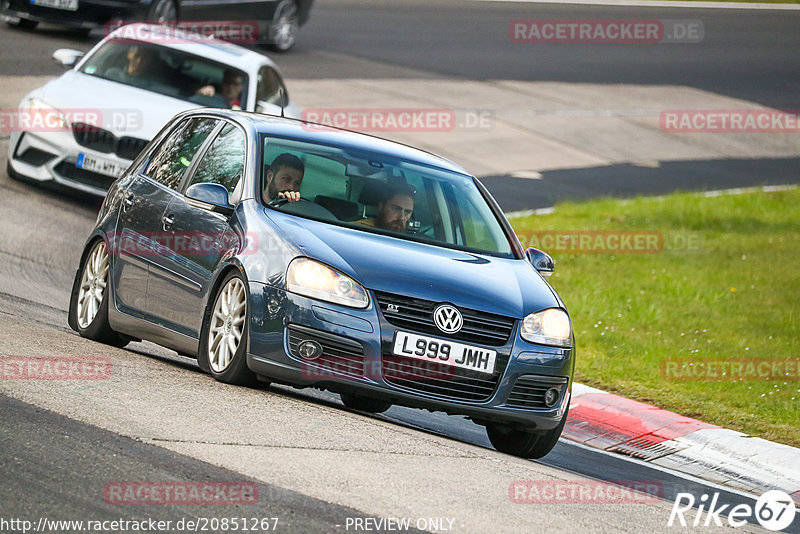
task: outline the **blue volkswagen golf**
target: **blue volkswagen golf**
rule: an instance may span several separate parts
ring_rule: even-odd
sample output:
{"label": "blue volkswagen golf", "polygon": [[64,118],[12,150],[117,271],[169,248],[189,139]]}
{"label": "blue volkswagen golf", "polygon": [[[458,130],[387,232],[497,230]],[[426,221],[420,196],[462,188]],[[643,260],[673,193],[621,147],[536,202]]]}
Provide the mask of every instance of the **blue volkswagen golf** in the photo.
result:
{"label": "blue volkswagen golf", "polygon": [[544,278],[554,270],[550,256],[536,249],[524,250],[495,201],[479,181],[454,163],[426,152],[375,137],[281,118],[243,112],[203,109],[179,114],[155,137],[109,191],[81,257],[71,295],[68,324],[82,336],[118,346],[144,338],[196,359],[200,367],[221,382],[242,385],[270,382],[335,391],[349,408],[378,413],[395,404],[467,416],[485,429],[497,450],[528,458],[541,458],[554,447],[566,421],[575,359],[571,322],[562,301]]}

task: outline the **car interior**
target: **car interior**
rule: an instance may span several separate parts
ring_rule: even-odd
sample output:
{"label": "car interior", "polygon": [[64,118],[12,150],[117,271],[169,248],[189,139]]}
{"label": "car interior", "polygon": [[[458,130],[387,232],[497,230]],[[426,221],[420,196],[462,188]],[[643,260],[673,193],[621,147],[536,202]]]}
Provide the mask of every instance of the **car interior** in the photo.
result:
{"label": "car interior", "polygon": [[[109,41],[94,53],[81,67],[82,73],[106,79],[188,101],[207,107],[231,108],[233,104],[220,94],[224,72],[231,67],[197,56],[163,46],[126,41]],[[145,74],[136,77],[127,72],[129,51],[134,47],[139,49],[149,57],[150,63]],[[247,99],[248,76],[245,72],[233,69],[244,78],[243,88],[238,100],[245,103]],[[213,86],[216,93],[212,96],[198,93],[199,88]]]}

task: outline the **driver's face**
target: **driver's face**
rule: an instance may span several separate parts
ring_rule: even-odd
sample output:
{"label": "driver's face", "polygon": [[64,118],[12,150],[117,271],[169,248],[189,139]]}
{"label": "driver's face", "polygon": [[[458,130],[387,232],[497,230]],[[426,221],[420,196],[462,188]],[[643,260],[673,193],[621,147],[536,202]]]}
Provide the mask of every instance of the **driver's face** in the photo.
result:
{"label": "driver's face", "polygon": [[375,220],[376,226],[386,229],[401,232],[405,232],[407,223],[413,213],[414,207],[414,202],[412,198],[407,195],[401,194],[397,194],[379,205],[379,212]]}
{"label": "driver's face", "polygon": [[303,171],[285,166],[281,166],[277,172],[268,171],[267,175],[268,185],[268,194],[270,201],[278,197],[278,193],[286,191],[299,191],[303,177]]}
{"label": "driver's face", "polygon": [[128,75],[138,76],[145,72],[151,62],[152,57],[151,52],[146,51],[139,47],[132,47],[127,54],[128,65],[127,70]]}

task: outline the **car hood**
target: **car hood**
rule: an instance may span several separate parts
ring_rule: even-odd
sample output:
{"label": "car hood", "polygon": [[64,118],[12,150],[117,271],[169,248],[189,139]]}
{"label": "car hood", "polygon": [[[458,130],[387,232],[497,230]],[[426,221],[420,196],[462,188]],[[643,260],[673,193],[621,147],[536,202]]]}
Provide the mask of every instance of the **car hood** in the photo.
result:
{"label": "car hood", "polygon": [[45,85],[38,96],[47,104],[67,113],[78,113],[95,112],[99,114],[101,126],[119,136],[128,136],[150,140],[176,113],[201,106],[189,102],[85,74],[72,70]]}
{"label": "car hood", "polygon": [[351,276],[368,289],[393,293],[439,302],[448,302],[460,306],[518,318],[542,309],[562,306],[550,286],[533,268],[528,261],[477,254],[440,247],[284,215],[279,223],[285,233],[306,256],[320,260]]}

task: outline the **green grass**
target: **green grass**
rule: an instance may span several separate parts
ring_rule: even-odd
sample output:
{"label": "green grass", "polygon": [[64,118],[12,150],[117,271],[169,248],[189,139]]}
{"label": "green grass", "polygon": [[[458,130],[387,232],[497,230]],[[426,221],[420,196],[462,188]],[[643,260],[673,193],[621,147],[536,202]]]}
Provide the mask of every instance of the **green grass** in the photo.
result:
{"label": "green grass", "polygon": [[717,360],[756,358],[797,361],[800,356],[800,190],[706,197],[699,194],[678,194],[660,198],[643,198],[627,201],[605,199],[577,204],[559,204],[553,213],[510,220],[524,244],[532,244],[531,231],[658,231],[663,235],[663,251],[647,254],[567,253],[551,250],[557,269],[550,281],[563,299],[572,317],[577,347],[576,379],[582,383],[610,391],[692,417],[785,444],[800,446],[800,381],[795,380],[700,380],[678,381],[666,378],[661,366],[666,359]]}

